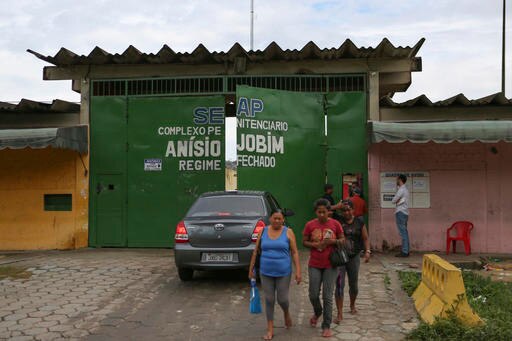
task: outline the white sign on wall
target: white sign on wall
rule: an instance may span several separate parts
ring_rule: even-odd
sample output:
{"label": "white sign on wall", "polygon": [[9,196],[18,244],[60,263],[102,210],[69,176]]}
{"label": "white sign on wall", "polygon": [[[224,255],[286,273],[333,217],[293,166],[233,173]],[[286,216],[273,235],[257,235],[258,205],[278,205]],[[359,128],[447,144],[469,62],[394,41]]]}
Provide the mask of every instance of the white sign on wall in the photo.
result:
{"label": "white sign on wall", "polygon": [[160,159],[144,159],[144,171],[162,171],[162,160]]}
{"label": "white sign on wall", "polygon": [[406,186],[409,191],[410,197],[409,208],[430,208],[430,179],[429,172],[381,172],[380,177],[380,188],[381,208],[393,208],[396,206],[391,202],[397,189],[396,179],[399,174],[405,174],[407,178]]}

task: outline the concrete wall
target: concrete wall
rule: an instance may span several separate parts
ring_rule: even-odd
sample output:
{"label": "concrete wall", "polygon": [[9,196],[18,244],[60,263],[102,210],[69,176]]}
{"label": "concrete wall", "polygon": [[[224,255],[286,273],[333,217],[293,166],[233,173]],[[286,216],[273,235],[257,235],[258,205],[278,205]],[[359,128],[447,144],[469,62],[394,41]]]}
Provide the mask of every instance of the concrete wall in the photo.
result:
{"label": "concrete wall", "polygon": [[[67,150],[47,148],[35,150],[27,148],[20,150],[0,150],[0,250],[68,249],[83,247],[87,247],[88,209],[88,176],[84,172],[84,168],[77,152]],[[44,211],[44,194],[67,194],[72,193],[72,211]],[[87,156],[82,156],[84,163],[88,164]]]}
{"label": "concrete wall", "polygon": [[[474,223],[475,227],[471,235],[472,247],[473,252],[493,252],[512,253],[512,176],[512,144],[503,143],[491,144],[476,143],[466,144],[455,143],[445,144],[414,144],[406,142],[399,144],[380,143],[372,145],[369,150],[369,183],[370,233],[372,245],[380,250],[385,240],[391,247],[401,244],[395,224],[394,209],[380,209],[380,172],[389,171],[430,171],[431,209],[411,209],[409,221],[409,231],[412,250],[446,250],[446,229],[456,220],[468,220]],[[457,249],[463,251],[462,244]],[[496,153],[491,151],[494,146]]]}

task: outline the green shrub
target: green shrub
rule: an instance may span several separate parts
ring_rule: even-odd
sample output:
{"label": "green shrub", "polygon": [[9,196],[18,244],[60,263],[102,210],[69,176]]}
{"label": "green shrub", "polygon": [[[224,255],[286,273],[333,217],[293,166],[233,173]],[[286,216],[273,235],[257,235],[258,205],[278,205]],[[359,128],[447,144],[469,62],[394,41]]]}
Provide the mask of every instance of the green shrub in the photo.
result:
{"label": "green shrub", "polygon": [[[467,294],[468,302],[476,312],[485,322],[484,326],[470,327],[465,325],[460,322],[457,317],[450,313],[448,317],[444,318],[439,318],[431,325],[422,322],[419,327],[410,333],[407,338],[409,340],[426,340],[433,341],[437,340],[476,341],[484,340],[489,341],[502,340],[507,341],[512,340],[512,283],[495,282],[478,274],[468,271],[464,271],[463,276]],[[402,281],[402,286],[409,295],[412,294],[419,283],[419,274],[412,272],[399,272],[399,276]]]}
{"label": "green shrub", "polygon": [[401,281],[403,290],[409,295],[407,296],[412,296],[416,288],[417,288],[421,281],[421,274],[416,272],[410,271],[399,271],[398,273]]}

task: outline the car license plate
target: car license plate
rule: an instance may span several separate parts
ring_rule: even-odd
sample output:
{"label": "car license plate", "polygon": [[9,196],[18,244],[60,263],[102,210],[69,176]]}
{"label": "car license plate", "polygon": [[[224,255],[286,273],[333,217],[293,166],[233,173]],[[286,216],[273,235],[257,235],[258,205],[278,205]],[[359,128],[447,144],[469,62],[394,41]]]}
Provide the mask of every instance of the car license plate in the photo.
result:
{"label": "car license plate", "polygon": [[233,262],[233,253],[203,253],[202,257],[202,261],[205,262]]}

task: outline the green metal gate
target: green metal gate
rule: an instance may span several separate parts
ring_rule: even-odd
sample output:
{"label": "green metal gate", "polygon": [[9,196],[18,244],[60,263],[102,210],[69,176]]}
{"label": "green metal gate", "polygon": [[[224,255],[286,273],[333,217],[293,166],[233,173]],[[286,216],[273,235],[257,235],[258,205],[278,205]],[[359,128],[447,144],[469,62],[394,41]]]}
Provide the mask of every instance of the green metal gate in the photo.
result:
{"label": "green metal gate", "polygon": [[238,189],[267,190],[274,194],[282,206],[294,210],[296,215],[287,220],[301,240],[304,224],[314,217],[313,202],[323,195],[323,186],[327,180],[335,185],[337,198],[341,198],[342,175],[348,173],[359,173],[367,182],[366,100],[365,92],[313,93],[302,93],[246,87],[242,86],[237,88],[238,160]]}
{"label": "green metal gate", "polygon": [[368,141],[366,127],[367,118],[366,113],[366,94],[362,92],[345,92],[341,93],[329,93],[325,95],[327,126],[327,182],[333,184],[335,189],[335,197],[342,198],[342,178],[344,174],[358,174],[362,176],[362,186],[364,197],[368,199]]}
{"label": "green metal gate", "polygon": [[118,247],[126,245],[126,161],[127,157],[126,148],[126,133],[127,129],[126,116],[126,99],[122,97],[99,97],[91,99],[90,108],[91,115],[90,120],[91,127],[90,136],[90,171],[90,185],[89,195],[90,199],[89,220],[89,246],[114,246]]}
{"label": "green metal gate", "polygon": [[224,190],[224,96],[211,96],[207,97],[92,97],[91,102],[91,211],[90,246],[166,247],[172,247],[174,227],[200,193],[207,191]]}
{"label": "green metal gate", "polygon": [[246,87],[242,86],[237,89],[238,169],[238,189],[268,190],[277,198],[281,206],[294,210],[295,215],[287,221],[300,237],[305,222],[311,217],[313,199],[317,198],[325,180],[325,144],[323,98],[322,94],[302,93]]}
{"label": "green metal gate", "polygon": [[[326,180],[335,184],[339,199],[341,192],[341,176],[348,172],[361,173],[367,184],[366,105],[366,75],[329,75],[283,75],[184,77],[116,80],[96,80],[92,82],[90,108],[91,136],[89,245],[94,246],[172,247],[174,227],[198,195],[205,191],[223,190],[225,186],[224,153],[224,119],[225,95],[237,95],[238,132],[239,150],[238,189],[270,190],[278,199],[282,206],[293,209],[297,215],[289,220],[299,236],[305,222],[313,216],[312,202],[322,195],[322,187]],[[325,117],[327,117],[327,133],[325,129]]]}

